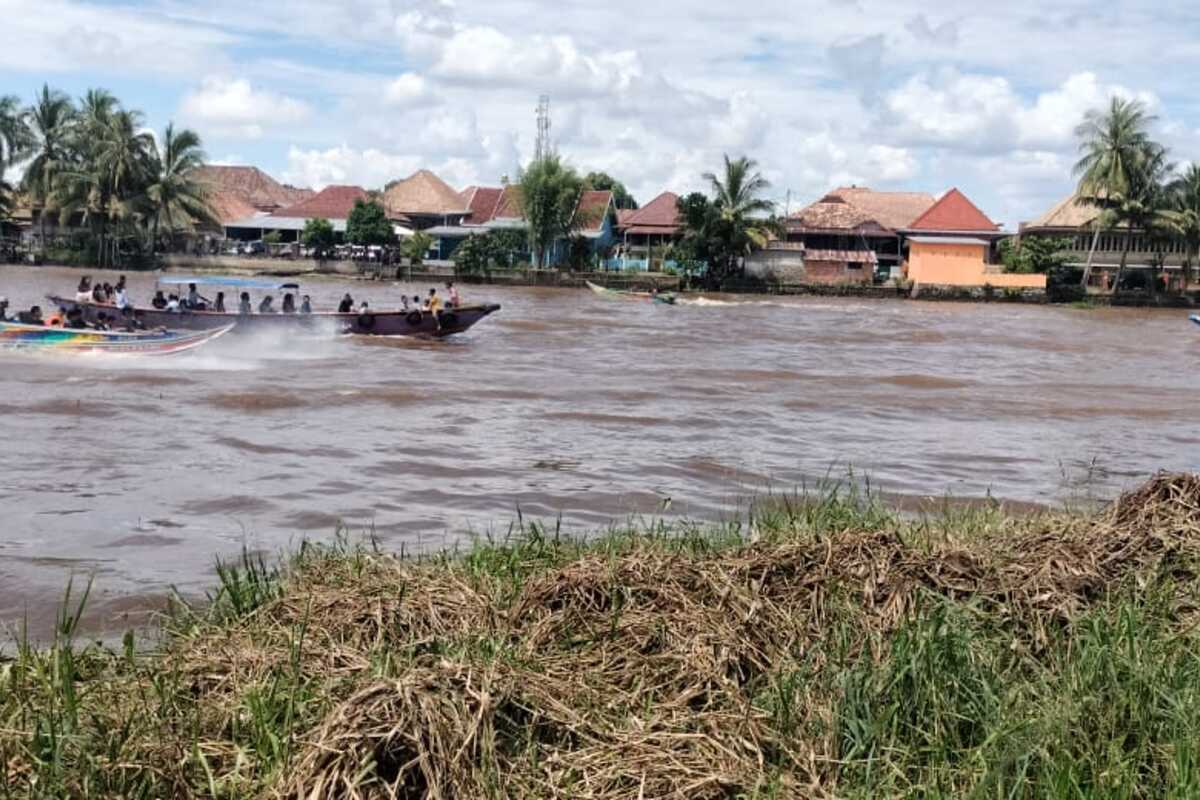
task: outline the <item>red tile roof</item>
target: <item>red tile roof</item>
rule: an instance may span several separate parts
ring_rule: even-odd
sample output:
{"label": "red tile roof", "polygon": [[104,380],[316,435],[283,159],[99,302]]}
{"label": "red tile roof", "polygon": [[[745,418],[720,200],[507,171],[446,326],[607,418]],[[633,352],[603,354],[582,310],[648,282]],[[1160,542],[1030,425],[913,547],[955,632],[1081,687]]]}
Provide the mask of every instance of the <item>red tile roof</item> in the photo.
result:
{"label": "red tile roof", "polygon": [[949,191],[909,226],[909,230],[952,232],[979,231],[994,232],[999,230],[999,226],[988,218],[963,194],[955,188]]}
{"label": "red tile roof", "polygon": [[461,222],[466,225],[481,225],[494,218],[501,199],[505,190],[501,188],[471,186],[462,193],[463,200],[470,212]]}
{"label": "red tile roof", "polygon": [[346,219],[358,200],[368,201],[369,196],[365,189],[355,186],[329,186],[311,198],[295,205],[273,212],[272,217]]}
{"label": "red tile roof", "polygon": [[247,219],[254,216],[258,213],[258,209],[234,192],[219,190],[210,192],[208,199],[209,205],[218,221],[224,224]]}
{"label": "red tile roof", "polygon": [[507,186],[502,189],[501,197],[498,200],[493,214],[492,219],[523,219],[517,188],[513,186]]}
{"label": "red tile roof", "polygon": [[678,211],[678,195],[668,191],[661,194],[649,203],[639,209],[619,218],[619,224],[623,227],[636,228],[640,230],[630,232],[641,233],[643,228],[652,228],[655,233],[664,233],[673,232],[680,227]]}
{"label": "red tile roof", "polygon": [[582,193],[577,208],[577,214],[584,217],[585,224],[581,230],[592,232],[597,232],[603,229],[609,209],[613,207],[614,200],[612,191],[590,190]]}

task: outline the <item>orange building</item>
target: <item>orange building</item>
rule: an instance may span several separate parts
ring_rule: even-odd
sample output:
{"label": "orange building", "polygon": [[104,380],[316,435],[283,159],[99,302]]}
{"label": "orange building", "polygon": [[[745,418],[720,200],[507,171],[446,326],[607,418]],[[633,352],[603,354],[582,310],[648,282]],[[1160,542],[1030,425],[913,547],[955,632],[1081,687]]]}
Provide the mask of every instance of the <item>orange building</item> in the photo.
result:
{"label": "orange building", "polygon": [[913,284],[973,287],[988,285],[999,288],[1045,288],[1045,275],[1005,273],[992,259],[995,241],[1003,237],[1002,230],[957,189],[951,189],[903,232],[908,250],[905,274]]}

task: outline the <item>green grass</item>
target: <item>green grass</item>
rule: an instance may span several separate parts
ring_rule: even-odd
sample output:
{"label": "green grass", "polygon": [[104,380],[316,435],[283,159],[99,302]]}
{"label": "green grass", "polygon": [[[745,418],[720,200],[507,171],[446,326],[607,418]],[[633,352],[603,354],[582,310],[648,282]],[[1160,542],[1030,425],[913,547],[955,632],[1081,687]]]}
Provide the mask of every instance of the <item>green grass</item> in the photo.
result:
{"label": "green grass", "polygon": [[175,601],[156,650],[76,642],[89,588],[67,587],[54,639],[39,647],[23,638],[0,672],[0,798],[319,797],[532,797],[1141,798],[1200,797],[1200,636],[1195,616],[1200,585],[1200,478],[1161,478],[1111,511],[1010,518],[999,504],[943,507],[922,516],[898,515],[855,480],[763,500],[743,519],[715,527],[652,521],[585,540],[523,520],[508,535],[456,553],[402,560],[340,534],[328,545],[308,544],[277,566],[250,552],[217,568],[217,587],[201,605]]}

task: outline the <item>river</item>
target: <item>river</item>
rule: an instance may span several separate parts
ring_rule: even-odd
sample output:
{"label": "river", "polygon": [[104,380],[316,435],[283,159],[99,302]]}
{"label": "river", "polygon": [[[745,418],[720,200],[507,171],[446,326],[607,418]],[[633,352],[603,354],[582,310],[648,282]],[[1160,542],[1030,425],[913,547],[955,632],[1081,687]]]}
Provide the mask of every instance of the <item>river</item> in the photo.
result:
{"label": "river", "polygon": [[[734,516],[752,496],[845,476],[850,468],[895,496],[985,497],[1056,506],[1081,494],[1109,497],[1159,469],[1200,469],[1200,424],[1197,399],[1200,331],[1176,311],[760,297],[708,297],[672,307],[607,300],[585,291],[471,286],[466,298],[499,302],[504,309],[460,337],[445,342],[226,338],[196,352],[164,359],[41,359],[9,355],[0,360],[0,433],[8,456],[0,462],[0,622],[46,632],[69,578],[94,577],[89,627],[109,634],[137,621],[172,588],[196,596],[212,586],[214,556],[234,557],[245,547],[274,553],[347,527],[353,536],[369,530],[391,549],[432,550],[480,535],[503,536],[519,514],[581,533],[644,514],[716,519]],[[80,272],[65,269],[0,267],[0,289],[17,309],[74,287]],[[345,290],[379,309],[428,287],[316,279],[304,284],[318,307],[332,307]],[[129,274],[133,298],[148,301],[155,277]]]}

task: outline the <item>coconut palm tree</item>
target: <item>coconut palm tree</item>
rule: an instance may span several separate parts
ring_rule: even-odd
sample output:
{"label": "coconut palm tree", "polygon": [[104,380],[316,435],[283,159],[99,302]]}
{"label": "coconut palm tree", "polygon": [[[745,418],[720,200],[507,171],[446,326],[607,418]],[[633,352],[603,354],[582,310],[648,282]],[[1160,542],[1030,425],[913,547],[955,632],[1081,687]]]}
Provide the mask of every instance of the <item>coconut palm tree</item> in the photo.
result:
{"label": "coconut palm tree", "polygon": [[760,196],[771,185],[760,173],[754,160],[744,157],[732,160],[725,154],[723,175],[707,173],[701,177],[709,183],[713,197],[711,204],[714,213],[706,223],[707,230],[705,236],[710,240],[710,250],[720,263],[716,279],[726,277],[736,271],[740,261],[756,249],[765,247],[772,234],[779,230],[773,218],[774,204]]}
{"label": "coconut palm tree", "polygon": [[[1073,170],[1079,176],[1078,195],[1082,202],[1107,210],[1120,203],[1122,198],[1129,192],[1134,172],[1153,144],[1147,128],[1156,120],[1140,101],[1112,97],[1107,110],[1094,109],[1088,112],[1075,132],[1080,141],[1080,157]],[[1090,279],[1094,255],[1102,224],[1109,221],[1102,212],[1096,223],[1096,230],[1083,277],[1083,285],[1087,285]]]}
{"label": "coconut palm tree", "polygon": [[1200,261],[1200,163],[1192,163],[1171,184],[1169,188],[1174,231],[1186,242],[1187,247],[1184,270],[1185,287],[1191,280],[1193,267]]}
{"label": "coconut palm tree", "polygon": [[5,173],[10,166],[26,156],[30,143],[30,136],[18,98],[14,96],[0,96],[0,218],[6,217],[10,211],[13,188],[5,180]]}
{"label": "coconut palm tree", "polygon": [[[1172,223],[1170,212],[1170,199],[1166,188],[1175,166],[1168,162],[1168,151],[1164,147],[1148,141],[1139,159],[1129,162],[1122,191],[1108,200],[1108,212],[1118,229],[1123,223],[1125,230],[1121,259],[1113,289],[1114,293],[1120,289],[1135,231],[1140,231],[1149,239],[1162,239]],[[1156,290],[1157,273],[1151,280],[1151,291]]]}
{"label": "coconut palm tree", "polygon": [[171,232],[179,228],[191,229],[196,223],[218,224],[210,205],[206,187],[191,177],[196,169],[203,165],[205,157],[199,136],[189,128],[178,131],[170,123],[165,130],[161,145],[150,147],[147,168],[147,182],[144,193],[147,216],[151,222],[151,253],[157,252],[160,226]]}
{"label": "coconut palm tree", "polygon": [[45,221],[59,176],[70,167],[71,152],[70,145],[71,127],[74,117],[74,108],[69,98],[63,93],[51,90],[45,84],[34,104],[25,114],[33,141],[31,150],[33,157],[26,169],[23,181],[24,189],[41,207],[39,218],[42,246],[44,249],[46,238]]}
{"label": "coconut palm tree", "polygon": [[71,170],[64,173],[62,183],[63,190],[62,215],[67,218],[73,213],[81,213],[96,233],[99,266],[107,266],[112,259],[110,252],[116,245],[110,238],[110,230],[118,224],[135,220],[140,196],[149,172],[150,154],[154,148],[153,136],[143,129],[140,112],[121,109],[107,92],[92,90],[84,99],[75,138],[76,162]]}

